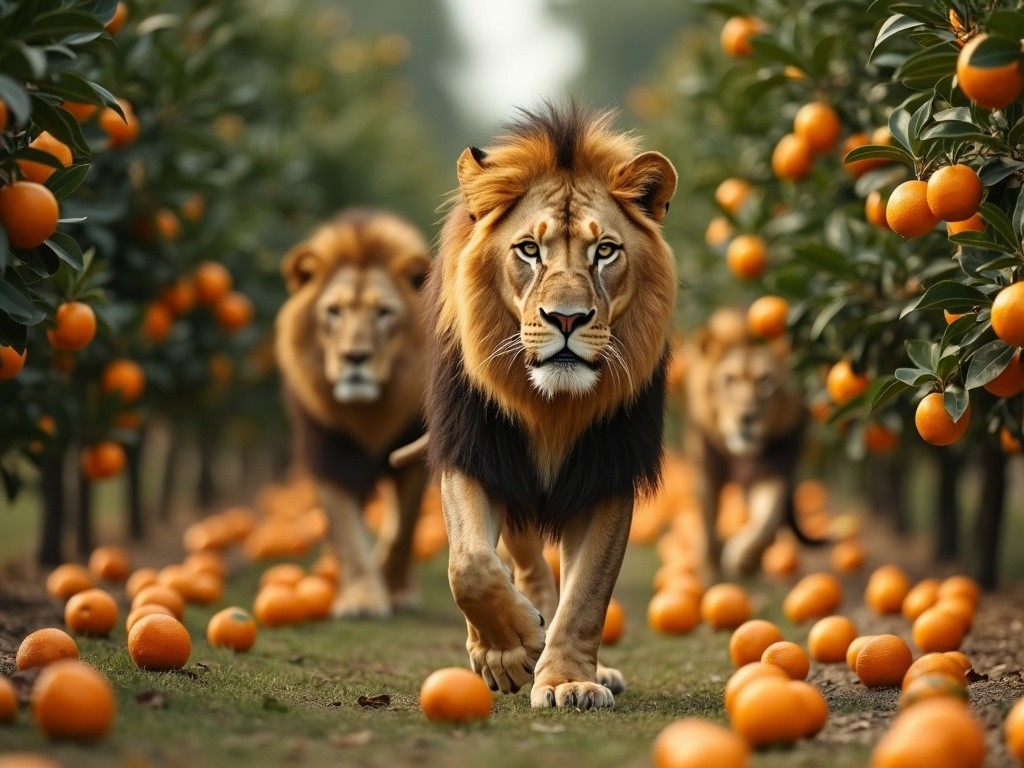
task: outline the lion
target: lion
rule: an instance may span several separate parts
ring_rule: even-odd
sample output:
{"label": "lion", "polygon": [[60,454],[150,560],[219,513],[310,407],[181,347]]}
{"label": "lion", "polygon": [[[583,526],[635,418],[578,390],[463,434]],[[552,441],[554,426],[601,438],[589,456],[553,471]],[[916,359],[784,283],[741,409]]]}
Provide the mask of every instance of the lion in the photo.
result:
{"label": "lion", "polygon": [[[686,353],[687,371],[685,382],[686,440],[700,479],[700,495],[705,531],[706,566],[712,573],[723,572],[730,577],[750,575],[759,568],[762,555],[786,522],[803,543],[820,543],[802,534],[793,511],[794,474],[801,453],[807,416],[804,400],[789,367],[789,349],[783,340],[761,342],[748,337],[744,316],[736,310],[718,310],[692,338]],[[750,512],[749,522],[724,544],[716,533],[716,521],[723,488],[732,481],[744,489]]]}
{"label": "lion", "polygon": [[[532,680],[532,707],[609,707],[624,684],[620,672],[599,666],[596,659],[608,602],[622,562],[635,498],[656,488],[661,464],[667,349],[676,292],[675,259],[660,230],[678,179],[670,161],[658,152],[638,152],[636,139],[612,130],[612,114],[548,107],[539,113],[525,112],[490,149],[467,148],[456,163],[459,187],[444,224],[436,263],[428,280],[429,371],[425,409],[429,430],[428,461],[441,480],[443,511],[450,542],[448,574],[453,597],[467,620],[470,663],[492,689],[511,694]],[[541,550],[545,538],[560,542],[562,589],[560,598]],[[514,564],[510,580],[502,555]]]}
{"label": "lion", "polygon": [[[349,209],[315,231],[313,235],[290,250],[282,262],[282,272],[290,294],[277,316],[276,352],[294,436],[297,464],[316,479],[322,504],[328,512],[343,568],[341,590],[333,608],[335,616],[387,616],[394,610],[416,607],[419,595],[412,578],[412,545],[427,473],[421,462],[395,470],[386,463],[389,452],[423,434],[422,395],[426,371],[423,324],[425,306],[421,290],[429,265],[426,242],[414,227],[391,213]],[[384,497],[385,515],[374,557],[362,519],[362,507],[379,484]]]}

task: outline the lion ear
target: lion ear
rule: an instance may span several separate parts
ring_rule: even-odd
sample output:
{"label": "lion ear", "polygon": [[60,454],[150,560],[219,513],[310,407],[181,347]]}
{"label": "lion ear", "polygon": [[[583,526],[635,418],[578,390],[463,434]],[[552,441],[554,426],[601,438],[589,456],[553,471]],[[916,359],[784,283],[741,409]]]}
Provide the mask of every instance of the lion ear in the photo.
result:
{"label": "lion ear", "polygon": [[301,243],[288,252],[282,262],[281,271],[289,292],[294,293],[306,284],[315,276],[321,265],[321,261],[318,255],[309,248],[308,244]]}
{"label": "lion ear", "polygon": [[457,174],[460,188],[471,216],[476,219],[486,213],[479,201],[474,199],[471,191],[475,182],[485,170],[485,162],[488,154],[483,150],[476,147],[467,147],[461,154],[457,163]]}
{"label": "lion ear", "polygon": [[411,285],[418,292],[423,285],[430,270],[431,260],[426,254],[415,254],[402,260],[399,266],[398,271]]}
{"label": "lion ear", "polygon": [[611,191],[614,196],[623,201],[627,201],[639,206],[653,221],[661,222],[667,213],[670,201],[675,192],[678,176],[671,162],[663,155],[657,152],[651,151],[640,154],[619,168],[614,174]]}

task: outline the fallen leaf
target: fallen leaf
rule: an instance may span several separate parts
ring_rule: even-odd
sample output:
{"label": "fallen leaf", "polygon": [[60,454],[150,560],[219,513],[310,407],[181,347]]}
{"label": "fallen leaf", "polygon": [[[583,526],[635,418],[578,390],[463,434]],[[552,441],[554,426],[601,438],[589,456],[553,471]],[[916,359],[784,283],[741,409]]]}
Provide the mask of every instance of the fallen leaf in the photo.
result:
{"label": "fallen leaf", "polygon": [[362,695],[358,697],[357,702],[361,707],[378,709],[385,708],[391,704],[391,698],[389,694],[381,694],[367,697]]}
{"label": "fallen leaf", "polygon": [[146,690],[136,695],[136,702],[142,706],[157,709],[162,709],[166,708],[168,699],[164,692],[156,690]]}
{"label": "fallen leaf", "polygon": [[328,736],[328,743],[332,746],[338,748],[349,748],[367,746],[372,740],[374,735],[372,731],[368,730],[363,730],[345,734],[332,734]]}

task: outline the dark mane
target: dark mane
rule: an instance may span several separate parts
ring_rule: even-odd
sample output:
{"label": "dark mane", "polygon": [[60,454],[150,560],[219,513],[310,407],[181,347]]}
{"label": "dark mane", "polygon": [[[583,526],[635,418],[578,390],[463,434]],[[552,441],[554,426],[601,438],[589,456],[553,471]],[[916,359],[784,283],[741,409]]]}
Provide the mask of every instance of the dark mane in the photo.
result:
{"label": "dark mane", "polygon": [[573,170],[580,145],[589,128],[596,122],[600,122],[605,116],[579,105],[573,100],[568,105],[561,107],[545,101],[537,111],[519,108],[520,119],[504,125],[504,132],[510,136],[526,139],[532,139],[539,136],[544,137],[554,150],[557,165],[560,169]]}

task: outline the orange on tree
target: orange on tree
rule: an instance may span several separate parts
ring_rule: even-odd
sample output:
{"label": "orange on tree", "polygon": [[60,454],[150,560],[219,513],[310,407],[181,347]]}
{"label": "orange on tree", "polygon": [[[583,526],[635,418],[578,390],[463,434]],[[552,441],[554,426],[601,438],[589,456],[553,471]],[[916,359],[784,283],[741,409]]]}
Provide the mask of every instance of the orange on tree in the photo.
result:
{"label": "orange on tree", "polygon": [[160,290],[159,299],[174,316],[183,316],[192,310],[196,303],[196,289],[194,281],[189,277],[182,277]]}
{"label": "orange on tree", "polygon": [[128,633],[128,648],[131,659],[138,667],[149,670],[162,671],[182,668],[187,662],[191,654],[191,640],[188,632],[184,625],[174,617],[157,614],[153,614],[139,619]]}
{"label": "orange on tree", "polygon": [[699,624],[701,619],[698,598],[687,592],[673,590],[669,588],[654,595],[648,606],[647,614],[649,626],[658,633],[669,635],[687,634]]}
{"label": "orange on tree", "polygon": [[1024,763],[1024,699],[1018,699],[1010,709],[1003,724],[1004,742],[1008,753],[1019,762]]}
{"label": "orange on tree", "polygon": [[192,223],[196,223],[201,219],[205,212],[206,202],[204,196],[199,193],[192,193],[185,198],[179,207],[179,212],[183,218]]}
{"label": "orange on tree", "polygon": [[165,606],[155,603],[147,603],[131,610],[126,618],[125,625],[125,629],[126,633],[130,633],[131,629],[138,621],[147,616],[158,614],[174,617],[173,612]]}
{"label": "orange on tree", "polygon": [[870,382],[869,378],[864,374],[855,372],[849,359],[845,358],[832,365],[826,377],[826,389],[833,402],[837,405],[843,405],[866,391]]}
{"label": "orange on tree", "polygon": [[962,685],[967,685],[966,672],[959,661],[943,652],[929,652],[915,661],[907,671],[901,684],[905,688],[918,678],[927,675],[941,675],[948,676]]}
{"label": "orange on tree", "polygon": [[903,602],[910,590],[909,579],[904,571],[896,565],[888,564],[878,568],[870,575],[865,592],[865,603],[874,611],[879,614],[892,614],[900,612]]}
{"label": "orange on tree", "polygon": [[711,219],[705,232],[705,240],[706,244],[714,248],[722,246],[730,239],[733,233],[733,227],[725,217],[718,216]]}
{"label": "orange on tree", "polygon": [[814,660],[824,663],[844,663],[850,645],[857,636],[856,626],[850,619],[844,616],[835,615],[826,617],[819,620],[813,625],[808,635],[807,643],[810,655]]}
{"label": "orange on tree", "polygon": [[720,768],[746,768],[749,764],[749,747],[742,737],[718,724],[695,718],[686,718],[669,723],[655,738],[652,750],[652,760],[654,768],[706,768],[711,765]]}
{"label": "orange on tree", "polygon": [[783,635],[777,626],[768,621],[759,619],[753,619],[743,623],[732,633],[729,644],[729,652],[732,662],[737,668],[761,660],[766,649],[773,644],[783,640]]}
{"label": "orange on tree", "polygon": [[828,152],[835,148],[838,144],[842,133],[842,125],[838,115],[830,105],[821,101],[815,101],[802,106],[796,114],[793,125],[794,133],[808,142],[814,152],[820,154]]}
{"label": "orange on tree", "polygon": [[163,584],[157,583],[142,587],[132,600],[131,606],[133,610],[142,605],[153,603],[162,605],[170,609],[176,618],[180,619],[184,613],[185,605],[184,599],[179,592]]}
{"label": "orange on tree", "polygon": [[903,684],[899,699],[899,708],[904,710],[922,701],[937,697],[947,697],[967,703],[969,695],[966,685],[945,674],[926,673],[915,677],[908,683]]}
{"label": "orange on tree", "polygon": [[333,584],[323,577],[315,575],[306,575],[294,587],[297,598],[302,606],[307,620],[322,620],[329,617],[335,596],[335,588]]}
{"label": "orange on tree", "polygon": [[304,606],[299,602],[294,587],[280,583],[271,583],[262,588],[257,595],[253,604],[253,614],[258,621],[265,626],[272,627],[291,625],[300,623],[306,619]]}
{"label": "orange on tree", "polygon": [[762,663],[776,665],[783,669],[791,679],[798,680],[806,679],[810,665],[809,659],[806,652],[798,644],[788,641],[781,640],[770,645],[765,649],[760,659]]}
{"label": "orange on tree", "polygon": [[47,330],[47,336],[52,346],[56,349],[64,351],[78,351],[87,346],[94,338],[97,326],[96,315],[92,308],[87,304],[77,301],[69,301],[61,304],[57,309],[55,316],[56,327]]}
{"label": "orange on tree", "polygon": [[18,697],[13,684],[5,677],[0,677],[0,724],[13,722],[16,719],[19,705]]}
{"label": "orange on tree", "polygon": [[864,441],[866,449],[871,453],[877,454],[888,453],[896,449],[899,445],[899,434],[885,426],[877,422],[872,421],[864,427]]}
{"label": "orange on tree", "polygon": [[722,181],[715,190],[714,199],[721,208],[728,213],[735,216],[748,198],[753,188],[749,182],[742,178],[732,177]]}
{"label": "orange on tree", "polygon": [[138,399],[144,391],[146,380],[145,373],[141,365],[130,359],[118,359],[112,361],[105,367],[102,377],[102,388],[105,393],[110,394],[117,393],[124,402],[132,402]]}
{"label": "orange on tree", "polygon": [[[47,132],[43,130],[34,140],[29,143],[29,148],[48,154],[56,160],[63,167],[69,166],[72,162],[72,153],[70,148]],[[30,160],[17,160],[17,167],[26,180],[42,184],[57,170],[53,166]]]}
{"label": "orange on tree", "polygon": [[751,681],[741,688],[737,694],[730,714],[733,729],[755,748],[776,744],[790,744],[804,736],[808,721],[803,696],[790,686],[791,680],[771,677],[764,677]]}
{"label": "orange on tree", "polygon": [[480,676],[467,669],[461,668],[444,668],[431,673],[424,681],[420,690],[420,707],[427,719],[438,723],[459,723],[489,719],[493,701],[491,691]]}
{"label": "orange on tree", "polygon": [[7,234],[7,239],[12,247],[30,249],[39,246],[57,230],[59,216],[59,204],[54,194],[42,184],[34,181],[16,181],[0,187],[0,222]]}
{"label": "orange on tree", "polygon": [[966,628],[961,618],[955,614],[947,611],[939,604],[934,607],[927,609],[914,621],[912,631],[914,643],[920,649],[925,652],[943,652],[957,650],[962,643]]}
{"label": "orange on tree", "polygon": [[1013,434],[1006,426],[1000,428],[999,437],[1000,446],[1003,451],[1008,454],[1016,454],[1020,453],[1022,448],[1020,440],[1016,437]]}
{"label": "orange on tree", "polygon": [[971,408],[970,404],[958,420],[954,421],[945,409],[942,393],[932,392],[925,396],[920,402],[915,412],[915,425],[921,438],[932,445],[945,446],[956,442],[963,437],[969,425],[971,416]]}
{"label": "orange on tree", "polygon": [[985,67],[970,63],[975,51],[989,36],[983,33],[974,37],[963,47],[958,55],[956,65],[957,83],[961,91],[970,99],[980,106],[989,109],[1003,109],[1018,99],[1024,89],[1024,62],[1019,58],[1000,66]]}
{"label": "orange on tree", "polygon": [[174,323],[174,314],[159,302],[152,302],[146,306],[143,316],[142,329],[144,338],[151,343],[156,344],[162,343],[169,335]]}
{"label": "orange on tree", "polygon": [[711,586],[704,594],[700,603],[700,614],[704,621],[714,629],[735,629],[750,618],[753,612],[749,596],[739,585],[727,583]]}
{"label": "orange on tree", "polygon": [[118,614],[117,605],[112,596],[101,589],[93,588],[74,594],[65,605],[64,615],[65,623],[69,629],[77,634],[98,637],[108,637],[117,622]]}
{"label": "orange on tree", "polygon": [[971,714],[961,699],[945,696],[928,698],[904,710],[899,714],[872,753],[870,768],[923,768],[927,767],[982,768],[986,754],[985,735],[982,726]]}
{"label": "orange on tree", "polygon": [[846,539],[835,544],[830,554],[830,563],[835,570],[843,573],[856,571],[862,568],[866,560],[866,553],[862,544],[857,539]]}
{"label": "orange on tree", "polygon": [[96,741],[106,736],[112,726],[115,715],[115,700],[112,686],[104,676],[91,666],[76,660],[61,660],[47,666],[40,672],[33,686],[31,696],[31,707],[34,720],[46,736],[52,739],[67,739],[83,741]]}
{"label": "orange on tree", "polygon": [[180,220],[175,212],[167,208],[161,208],[154,214],[154,222],[158,235],[165,241],[172,242],[176,241],[180,238],[181,230]]}
{"label": "orange on tree", "polygon": [[921,236],[933,230],[940,220],[930,209],[927,199],[927,182],[915,179],[903,182],[892,191],[886,205],[886,221],[891,229],[904,238],[912,238]]}
{"label": "orange on tree", "polygon": [[726,21],[720,33],[720,43],[723,50],[729,55],[736,58],[745,58],[751,56],[753,49],[749,39],[764,30],[766,25],[760,18],[752,16],[733,16]]}
{"label": "orange on tree", "polygon": [[782,297],[771,295],[758,298],[749,306],[747,314],[747,321],[748,331],[755,337],[766,339],[773,339],[783,336],[786,330],[786,323],[790,308],[788,302]]}
{"label": "orange on tree", "polygon": [[1024,392],[1024,364],[1021,360],[1020,349],[1013,356],[1003,371],[993,379],[984,385],[985,389],[998,397],[1009,398]]}
{"label": "orange on tree", "polygon": [[10,380],[17,376],[22,369],[27,357],[27,349],[19,354],[13,347],[0,345],[0,381]]}
{"label": "orange on tree", "polygon": [[762,275],[766,268],[768,257],[768,249],[764,240],[755,235],[744,234],[736,237],[730,242],[726,250],[726,259],[729,270],[732,275],[741,279],[753,279]]}
{"label": "orange on tree", "polygon": [[80,466],[83,476],[87,479],[93,481],[107,479],[117,476],[123,471],[126,463],[126,457],[123,449],[120,444],[109,440],[97,442],[93,445],[83,447],[80,454]]}
{"label": "orange on tree", "polygon": [[942,167],[934,172],[928,180],[926,187],[926,198],[928,206],[932,213],[940,219],[947,222],[962,222],[976,214],[983,198],[984,188],[976,171],[969,166],[961,164]]}
{"label": "orange on tree", "polygon": [[921,581],[910,590],[905,597],[901,607],[901,612],[906,619],[913,621],[925,611],[933,606],[938,599],[939,581],[933,578],[928,578]]}
{"label": "orange on tree", "polygon": [[868,687],[899,687],[903,680],[913,661],[911,650],[905,641],[897,635],[883,634],[871,637],[863,643],[856,656],[855,671],[862,683]]}
{"label": "orange on tree", "polygon": [[249,650],[255,642],[257,631],[256,622],[248,612],[239,607],[228,607],[215,614],[210,620],[207,627],[207,640],[211,646],[228,648],[237,652],[244,652]]}
{"label": "orange on tree", "polygon": [[86,122],[96,114],[99,108],[96,104],[77,102],[65,100],[60,106],[68,112],[80,123]]}
{"label": "orange on tree", "polygon": [[67,563],[59,566],[50,573],[46,581],[46,591],[51,597],[66,600],[78,593],[94,587],[93,581],[88,571],[82,565]]}
{"label": "orange on tree", "polygon": [[866,133],[858,132],[847,137],[842,143],[839,154],[846,171],[856,178],[870,171],[885,165],[887,161],[875,158],[858,160],[847,162],[846,157],[854,149],[874,143],[880,143]]}
{"label": "orange on tree", "polygon": [[105,26],[105,30],[112,36],[118,33],[129,16],[127,4],[122,0],[120,0],[116,6],[114,15],[111,19]]}
{"label": "orange on tree", "polygon": [[123,548],[115,546],[102,546],[96,548],[90,555],[88,566],[91,573],[95,578],[108,581],[123,582],[127,580],[131,573],[131,564],[129,556]]}
{"label": "orange on tree", "polygon": [[1024,281],[1011,284],[1001,289],[994,299],[991,310],[991,317],[992,327],[997,337],[1008,344],[1015,347],[1024,346]]}
{"label": "orange on tree", "polygon": [[983,232],[985,228],[985,221],[980,214],[976,213],[964,221],[951,221],[947,222],[947,234],[950,236],[966,232]]}
{"label": "orange on tree", "polygon": [[603,626],[601,642],[604,645],[612,645],[618,642],[624,633],[625,629],[625,612],[621,603],[612,597],[607,607],[605,622]]}
{"label": "orange on tree", "polygon": [[245,295],[236,291],[232,291],[220,299],[214,306],[214,312],[217,323],[224,330],[229,333],[233,333],[247,326],[252,322],[254,315],[254,308],[251,300]]}
{"label": "orange on tree", "polygon": [[233,284],[232,274],[223,264],[213,261],[205,261],[197,268],[194,275],[194,281],[198,300],[202,303],[208,305],[214,305],[231,291]]}
{"label": "orange on tree", "polygon": [[117,99],[119,105],[124,113],[125,117],[121,117],[114,109],[107,107],[102,110],[99,117],[99,125],[107,136],[110,148],[120,148],[135,142],[141,127],[130,103],[122,99]]}
{"label": "orange on tree", "polygon": [[865,203],[865,217],[868,222],[874,226],[886,230],[890,228],[886,217],[886,211],[887,201],[879,190],[874,190],[868,194]]}
{"label": "orange on tree", "polygon": [[79,659],[79,650],[75,641],[68,633],[56,628],[44,628],[31,633],[22,640],[17,652],[15,662],[16,669],[21,670],[44,667],[57,661]]}
{"label": "orange on tree", "polygon": [[814,162],[814,151],[810,142],[804,137],[794,133],[790,133],[783,136],[774,147],[771,157],[771,163],[773,171],[776,177],[783,180],[798,181],[804,179],[810,171]]}
{"label": "orange on tree", "polygon": [[819,689],[803,680],[791,680],[788,685],[790,689],[799,695],[803,706],[804,720],[804,730],[802,734],[803,738],[813,738],[823,729],[827,722],[829,713],[827,702]]}

